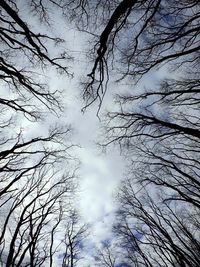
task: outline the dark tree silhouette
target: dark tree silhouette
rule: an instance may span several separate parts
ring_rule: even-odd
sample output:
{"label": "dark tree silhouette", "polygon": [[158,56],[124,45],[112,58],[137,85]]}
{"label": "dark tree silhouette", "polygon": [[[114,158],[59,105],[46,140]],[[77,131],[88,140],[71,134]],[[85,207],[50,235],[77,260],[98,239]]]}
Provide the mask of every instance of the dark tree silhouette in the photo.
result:
{"label": "dark tree silhouette", "polygon": [[[43,83],[39,77],[45,68],[52,66],[56,68],[59,71],[69,74],[66,61],[69,57],[65,51],[60,52],[60,56],[53,53],[50,55],[50,44],[58,44],[65,41],[59,38],[48,35],[48,31],[41,33],[34,31],[32,25],[29,25],[26,21],[31,13],[33,20],[39,15],[41,22],[47,20],[48,14],[47,1],[18,1],[6,1],[2,0],[0,4],[1,10],[1,30],[0,34],[1,42],[0,73],[3,84],[7,90],[11,90],[8,99],[8,93],[0,99],[0,103],[2,107],[6,107],[10,111],[20,112],[28,118],[31,119],[36,119],[39,117],[38,104],[41,103],[52,110],[55,108],[61,108],[59,101],[59,93],[57,90],[51,91],[46,84]],[[62,7],[57,5],[62,1],[49,1],[50,5],[52,3],[53,7],[57,7],[58,11],[62,11]],[[23,4],[27,7],[27,12],[22,12],[18,5]]]}
{"label": "dark tree silhouette", "polygon": [[[51,267],[56,265],[61,256],[65,258],[65,249],[63,245],[64,231],[62,227],[63,223],[73,224],[70,217],[75,189],[75,181],[77,164],[72,155],[74,146],[70,141],[71,130],[69,126],[52,126],[47,134],[48,130],[41,128],[40,135],[34,134],[34,126],[39,127],[38,120],[43,122],[46,115],[50,114],[59,115],[62,109],[61,94],[58,89],[52,89],[45,81],[44,76],[53,69],[57,70],[57,75],[63,74],[70,75],[67,65],[70,58],[66,52],[59,45],[65,41],[60,38],[50,34],[51,30],[52,9],[56,9],[59,15],[65,12],[65,1],[23,1],[1,0],[0,5],[0,71],[1,85],[0,108],[1,112],[0,121],[0,243],[0,260],[1,266],[32,266],[47,266]],[[27,121],[31,127],[23,128]]]}
{"label": "dark tree silhouette", "polygon": [[120,199],[122,204],[118,214],[119,221],[115,226],[115,231],[118,235],[121,241],[122,246],[132,266],[199,266],[199,245],[200,245],[198,233],[200,227],[198,222],[199,212],[193,205],[172,200],[166,199],[166,190],[163,190],[158,187],[146,186],[139,189],[137,195],[135,192],[134,184],[128,179],[121,190]]}
{"label": "dark tree silhouette", "polygon": [[[188,82],[195,82],[198,77],[198,58],[199,44],[198,40],[199,30],[199,5],[198,1],[167,1],[163,0],[147,1],[123,0],[125,1],[114,1],[111,6],[110,1],[102,1],[101,5],[98,1],[93,6],[89,1],[85,1],[90,4],[90,9],[94,9],[96,13],[101,12],[107,17],[102,21],[100,16],[98,22],[102,23],[99,25],[100,33],[97,37],[97,42],[94,53],[94,64],[92,70],[88,76],[92,77],[86,85],[85,95],[88,105],[98,98],[100,102],[100,105],[108,84],[109,73],[112,73],[113,68],[119,68],[120,81],[126,78],[130,78],[134,83],[141,79],[144,74],[167,63],[171,68],[175,69],[179,68],[187,71],[189,78]],[[168,96],[175,96],[182,93],[188,90],[182,88],[181,92],[176,90]],[[140,94],[142,100],[145,94]],[[112,68],[110,65],[112,59]],[[148,92],[146,96],[150,96]],[[194,90],[199,90],[195,87]]]}
{"label": "dark tree silhouette", "polygon": [[87,235],[88,230],[88,226],[85,224],[80,225],[80,219],[78,214],[76,210],[71,210],[69,214],[68,219],[65,223],[64,221],[64,228],[63,226],[64,232],[64,237],[62,241],[63,247],[65,252],[63,258],[62,263],[62,267],[74,267],[78,266],[78,263],[82,258],[81,252],[83,248],[83,242]]}
{"label": "dark tree silhouette", "polygon": [[[199,107],[200,100],[199,63],[199,53],[200,49],[199,32],[200,5],[198,1],[167,1],[163,0],[143,1],[125,1],[97,1],[92,6],[91,1],[87,1],[86,11],[89,15],[92,9],[98,17],[95,24],[97,29],[93,34],[95,41],[92,52],[93,58],[93,64],[84,88],[84,97],[86,101],[86,108],[96,101],[100,109],[107,90],[116,85],[120,92],[116,91],[115,104],[115,109],[108,112],[105,121],[105,138],[102,145],[106,147],[111,144],[119,144],[121,150],[125,155],[128,162],[128,176],[125,187],[121,186],[120,192],[121,211],[118,216],[119,220],[118,231],[124,245],[127,257],[133,266],[199,266],[199,227],[200,181],[199,176],[200,172],[199,143],[200,134]],[[111,82],[117,76],[117,85]],[[87,31],[92,31],[90,24]],[[126,89],[123,94],[124,83]]]}
{"label": "dark tree silhouette", "polygon": [[102,247],[96,249],[95,262],[95,266],[111,267],[115,267],[117,264],[118,260],[116,251],[116,247],[111,247],[111,245],[110,243],[105,241],[105,242],[102,243]]}

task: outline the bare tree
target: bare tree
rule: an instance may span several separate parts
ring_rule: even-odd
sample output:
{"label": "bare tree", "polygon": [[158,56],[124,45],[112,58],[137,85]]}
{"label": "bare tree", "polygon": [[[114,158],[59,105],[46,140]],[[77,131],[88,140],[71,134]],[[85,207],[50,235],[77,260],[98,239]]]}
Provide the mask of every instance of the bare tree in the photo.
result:
{"label": "bare tree", "polygon": [[[120,188],[121,211],[119,217],[118,231],[123,240],[127,257],[133,266],[199,266],[199,209],[200,199],[199,176],[200,172],[199,143],[200,132],[199,115],[199,52],[200,48],[199,35],[199,22],[200,6],[199,1],[168,1],[162,0],[144,1],[130,0],[114,1],[111,6],[109,1],[98,1],[93,5],[89,5],[92,1],[86,1],[89,8],[88,14],[93,10],[98,17],[95,26],[100,31],[93,34],[96,41],[93,47],[93,64],[84,88],[85,108],[97,100],[100,108],[107,89],[114,85],[109,81],[116,77],[119,87],[127,83],[126,93],[116,93],[116,102],[115,111],[110,110],[105,120],[105,138],[102,145],[106,147],[112,143],[118,144],[129,162],[128,171],[128,183]],[[149,81],[150,76],[155,77],[155,82]],[[156,78],[157,73],[162,74],[160,78]],[[131,89],[127,92],[128,84]]]}
{"label": "bare tree", "polygon": [[101,248],[98,248],[95,256],[95,260],[96,264],[94,265],[98,266],[111,267],[115,267],[117,264],[117,255],[115,247],[111,247],[111,246],[110,242],[106,241],[105,241],[100,245],[102,245]]}
{"label": "bare tree", "polygon": [[[41,81],[41,75],[45,68],[52,66],[56,68],[58,71],[69,74],[66,60],[70,58],[68,57],[66,51],[61,51],[60,55],[56,55],[54,50],[51,56],[49,51],[52,44],[58,44],[65,41],[60,38],[48,35],[47,28],[45,33],[40,33],[36,32],[32,29],[34,25],[29,25],[27,21],[31,14],[33,19],[37,23],[37,17],[39,16],[41,22],[46,25],[48,22],[47,18],[49,17],[50,13],[48,15],[47,1],[6,1],[2,0],[0,4],[1,10],[1,45],[1,63],[0,68],[2,83],[5,86],[6,90],[10,90],[9,99],[7,94],[0,99],[0,103],[2,107],[6,107],[11,112],[13,111],[24,115],[29,119],[35,120],[39,117],[38,106],[40,103],[52,110],[56,111],[55,107],[61,108],[59,101],[59,90],[51,91],[45,83]],[[62,6],[58,6],[61,1],[49,1],[52,5],[62,12]],[[22,11],[19,6],[25,4],[27,12]],[[27,104],[29,100],[31,104]]]}
{"label": "bare tree", "polygon": [[[61,138],[62,133],[57,130],[52,132],[48,138],[38,138],[38,140],[32,140],[22,145],[16,144],[14,148],[9,151],[5,151],[2,157],[1,188],[0,198],[1,212],[0,237],[2,266],[40,266],[44,263],[52,266],[57,247],[61,245],[63,234],[63,228],[58,230],[58,228],[62,220],[69,220],[69,216],[65,216],[71,209],[71,200],[74,193],[75,177],[73,164],[68,163],[66,167],[67,160],[66,155],[66,151],[70,152],[71,145],[59,149],[58,142],[55,149],[45,146],[45,141],[49,145],[53,142],[57,142],[56,138]],[[62,168],[65,163],[66,169]],[[54,245],[54,239],[56,239],[56,244]],[[72,171],[67,170],[68,166]]]}
{"label": "bare tree", "polygon": [[[108,83],[109,74],[112,73],[112,68],[118,68],[121,75],[118,81],[128,78],[132,79],[134,83],[153,68],[158,67],[166,63],[171,62],[170,67],[187,69],[190,73],[198,72],[198,56],[199,46],[198,42],[199,28],[198,22],[199,18],[199,5],[198,1],[169,1],[161,0],[149,1],[126,0],[122,1],[113,1],[112,4],[108,1],[97,2],[92,5],[91,1],[85,1],[88,13],[92,11],[96,13],[98,17],[96,21],[100,33],[96,35],[97,41],[94,52],[94,64],[92,70],[88,75],[90,79],[86,86],[85,96],[89,104],[97,99],[101,102],[107,87]],[[99,15],[103,13],[103,17]]]}
{"label": "bare tree", "polygon": [[[74,145],[70,141],[71,130],[69,126],[51,126],[50,130],[41,131],[40,135],[34,134],[33,127],[37,125],[38,120],[45,122],[44,115],[53,113],[58,116],[62,110],[61,93],[56,89],[52,89],[43,77],[52,69],[57,69],[57,75],[61,74],[70,75],[67,65],[70,58],[67,53],[59,46],[64,40],[49,33],[51,29],[52,9],[56,9],[59,15],[64,13],[65,9],[64,1],[21,1],[3,0],[0,4],[0,18],[1,22],[0,31],[0,72],[2,92],[0,99],[0,107],[1,111],[0,122],[0,211],[1,218],[0,223],[0,260],[1,266],[47,266],[51,267],[56,265],[61,254],[64,258],[63,241],[64,231],[62,227],[63,222],[71,224],[70,214],[75,187],[75,172],[78,164],[72,155]],[[28,121],[34,125],[23,130],[23,126]],[[56,45],[58,49],[52,48]]]}
{"label": "bare tree", "polygon": [[78,266],[78,262],[82,259],[82,257],[81,253],[83,249],[83,243],[88,231],[88,226],[85,224],[80,224],[80,219],[78,214],[77,211],[72,209],[69,213],[67,220],[64,223],[64,228],[63,226],[64,232],[64,237],[62,241],[64,251],[63,256],[62,263],[62,267],[73,267]]}
{"label": "bare tree", "polygon": [[[55,8],[64,15],[69,11],[72,20],[75,13],[79,20],[78,28],[91,33],[95,41],[93,52],[93,65],[84,88],[84,95],[87,107],[97,100],[100,108],[108,86],[110,77],[115,73],[119,84],[132,81],[130,93],[120,94],[116,97],[117,111],[108,113],[107,119],[105,147],[111,143],[118,143],[130,162],[129,172],[130,182],[121,188],[121,202],[127,207],[120,212],[121,223],[118,231],[123,240],[127,257],[134,266],[199,266],[198,254],[199,248],[199,209],[200,205],[199,182],[199,135],[199,18],[200,6],[198,0],[156,0],[76,1],[38,0],[22,1],[2,0],[0,4],[0,17],[1,21],[0,34],[1,41],[0,72],[4,92],[1,96],[0,141],[1,150],[0,155],[1,181],[0,202],[3,218],[1,229],[1,261],[3,266],[42,266],[45,260],[51,267],[60,244],[56,244],[56,237],[64,212],[62,203],[64,195],[68,193],[69,187],[59,187],[63,180],[65,185],[71,175],[58,176],[57,168],[64,158],[65,148],[61,148],[65,131],[56,130],[45,136],[29,138],[20,130],[13,130],[22,117],[35,121],[42,118],[42,112],[38,112],[41,108],[57,113],[62,108],[59,91],[50,89],[37,74],[51,67],[70,75],[63,61],[69,56],[64,51],[57,55],[51,45],[62,43],[62,39],[49,35],[51,16],[51,8]],[[75,222],[71,220],[64,241],[65,247],[68,251],[64,254],[63,265],[74,266],[76,259],[76,248],[74,251],[74,234],[71,230]],[[164,78],[156,84],[141,87],[141,82],[145,83],[146,74],[154,73],[159,69],[166,72]],[[42,33],[36,32],[29,18],[40,19]],[[27,9],[20,9],[21,2],[26,4]],[[98,29],[100,33],[92,31]]]}
{"label": "bare tree", "polygon": [[187,203],[185,205],[174,200],[166,200],[165,197],[166,191],[162,190],[158,187],[147,186],[140,189],[136,195],[134,186],[130,180],[122,187],[121,191],[120,200],[122,204],[118,214],[119,222],[115,227],[115,230],[118,234],[121,240],[123,248],[126,251],[127,257],[133,266],[199,266],[199,222],[198,224],[199,213],[198,209]]}

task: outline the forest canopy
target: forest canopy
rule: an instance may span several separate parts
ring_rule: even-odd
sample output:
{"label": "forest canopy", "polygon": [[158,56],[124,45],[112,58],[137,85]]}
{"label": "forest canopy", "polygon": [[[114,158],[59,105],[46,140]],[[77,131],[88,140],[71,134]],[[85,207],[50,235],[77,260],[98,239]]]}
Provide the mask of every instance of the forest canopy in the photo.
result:
{"label": "forest canopy", "polygon": [[[80,94],[84,101],[84,106],[78,108],[92,113],[95,105],[97,115],[101,118],[103,131],[102,136],[98,142],[102,148],[118,147],[126,162],[125,174],[119,186],[116,199],[117,207],[112,235],[114,239],[103,243],[95,252],[91,265],[113,267],[121,266],[142,267],[200,267],[200,181],[199,177],[200,171],[200,70],[199,62],[200,40],[200,4],[198,0],[111,0],[33,0],[25,1],[0,0],[0,44],[1,48],[0,63],[1,90],[0,99],[0,169],[0,260],[1,266],[60,266],[64,267],[83,266],[82,251],[88,226],[81,222],[78,212],[73,205],[77,184],[77,160],[73,152],[76,146],[73,142],[70,126],[59,120],[65,106],[62,91],[54,87],[47,81],[53,72],[57,79],[62,76],[71,79],[73,74],[70,68],[73,61],[72,53],[65,43],[71,40],[60,36],[58,17],[62,17],[62,22],[72,26],[89,43],[82,49],[88,53],[82,55],[89,71],[78,81]],[[38,132],[33,130],[39,122],[44,124],[43,131]],[[103,105],[113,92],[108,108]],[[49,121],[53,116],[58,118],[53,126]],[[88,135],[93,135],[88,127]],[[26,123],[31,125],[24,130]],[[74,68],[74,77],[78,77]]]}

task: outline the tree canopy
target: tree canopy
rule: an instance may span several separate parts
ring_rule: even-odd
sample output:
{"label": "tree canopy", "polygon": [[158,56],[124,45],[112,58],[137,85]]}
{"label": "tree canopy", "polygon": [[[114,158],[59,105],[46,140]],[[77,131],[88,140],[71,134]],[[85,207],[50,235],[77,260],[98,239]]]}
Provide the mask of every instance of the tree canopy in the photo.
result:
{"label": "tree canopy", "polygon": [[[200,70],[199,62],[200,40],[200,4],[198,0],[101,0],[48,0],[34,0],[24,1],[0,0],[0,71],[1,83],[0,108],[1,112],[0,121],[0,213],[2,218],[0,224],[0,262],[2,266],[63,266],[77,266],[80,259],[81,245],[88,227],[80,224],[78,215],[72,204],[76,185],[76,160],[73,155],[74,144],[70,141],[71,127],[62,123],[50,126],[48,131],[39,135],[34,132],[26,132],[23,128],[25,120],[35,125],[40,121],[45,123],[45,116],[52,114],[59,116],[62,111],[62,92],[57,88],[53,88],[43,77],[53,69],[57,71],[56,75],[73,76],[68,64],[72,59],[70,52],[63,46],[64,40],[52,30],[58,16],[63,16],[65,23],[70,23],[76,26],[78,31],[85,33],[89,41],[88,52],[85,59],[90,69],[81,82],[81,93],[86,105],[82,108],[89,111],[94,102],[98,105],[97,114],[103,117],[103,136],[100,143],[103,148],[117,144],[127,163],[126,174],[119,187],[117,198],[118,206],[113,233],[119,244],[113,247],[109,242],[97,250],[96,265],[108,266],[159,267],[200,267],[200,257],[199,213],[200,205],[200,118]],[[116,87],[113,101],[105,115],[101,114],[106,96]]]}

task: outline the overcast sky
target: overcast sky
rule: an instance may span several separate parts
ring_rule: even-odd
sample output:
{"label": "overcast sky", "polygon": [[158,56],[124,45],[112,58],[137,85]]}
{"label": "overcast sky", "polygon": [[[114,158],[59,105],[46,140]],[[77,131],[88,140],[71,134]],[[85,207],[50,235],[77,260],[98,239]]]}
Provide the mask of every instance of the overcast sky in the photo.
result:
{"label": "overcast sky", "polygon": [[[57,76],[54,72],[49,75],[49,82],[52,88],[58,88],[63,90],[64,112],[60,119],[62,123],[72,125],[73,131],[72,142],[79,144],[80,148],[76,149],[77,155],[81,162],[79,173],[79,190],[76,204],[82,217],[83,222],[90,225],[90,234],[86,241],[87,250],[84,259],[80,266],[93,266],[93,260],[92,255],[94,247],[99,245],[106,240],[112,240],[112,234],[111,230],[114,219],[114,213],[117,208],[115,198],[118,186],[125,174],[125,162],[123,158],[120,154],[119,148],[115,147],[108,149],[106,153],[102,153],[100,148],[96,144],[102,137],[101,121],[103,112],[113,106],[113,93],[120,90],[126,90],[127,84],[122,89],[122,83],[118,89],[116,84],[110,86],[100,113],[100,119],[96,116],[97,110],[97,105],[90,106],[84,114],[80,111],[84,104],[81,95],[82,88],[80,84],[82,77],[86,77],[89,72],[91,67],[88,63],[87,53],[89,36],[85,33],[80,33],[71,25],[66,26],[60,17],[57,24],[60,36],[66,39],[66,46],[75,60],[71,63],[71,70],[74,75],[73,79],[61,76]],[[165,75],[165,71],[161,70],[153,73],[149,73],[140,86],[145,87],[145,83],[148,82],[148,85],[155,85],[157,80]],[[51,124],[53,120],[49,117],[47,123]]]}
{"label": "overcast sky", "polygon": [[[83,45],[86,41],[87,36],[82,36],[83,40],[79,40],[81,35],[74,30],[72,32],[72,44],[74,48],[74,55],[75,59],[74,66],[74,79],[69,81],[69,91],[66,96],[68,99],[66,105],[65,115],[70,124],[71,123],[74,130],[73,138],[75,143],[80,143],[81,148],[77,150],[78,155],[81,161],[80,172],[80,189],[78,201],[78,204],[83,220],[91,225],[90,233],[91,231],[91,242],[98,244],[102,241],[108,239],[111,234],[111,227],[113,222],[116,205],[114,198],[119,183],[123,176],[123,172],[124,166],[122,158],[118,149],[109,149],[106,153],[102,153],[101,149],[96,144],[99,139],[100,139],[102,130],[101,127],[101,122],[96,115],[97,109],[95,105],[91,107],[83,114],[81,110],[83,103],[80,97],[81,89],[79,84],[81,76],[87,74],[85,66]],[[108,99],[107,105],[112,104]]]}
{"label": "overcast sky", "polygon": [[[73,56],[74,60],[66,63],[69,67],[69,71],[73,73],[73,79],[64,75],[58,75],[54,69],[48,69],[43,78],[47,81],[52,90],[63,90],[63,99],[64,111],[60,118],[56,118],[50,113],[45,116],[45,121],[33,125],[28,121],[22,121],[23,129],[29,135],[38,135],[47,133],[50,125],[57,123],[64,125],[70,124],[73,129],[72,142],[80,145],[76,150],[76,154],[81,162],[79,173],[79,185],[76,206],[80,213],[83,223],[89,224],[90,228],[90,234],[86,241],[87,249],[85,257],[81,267],[88,266],[93,266],[92,261],[92,256],[93,248],[100,245],[104,240],[113,240],[111,228],[114,221],[114,215],[116,208],[116,196],[118,187],[125,174],[125,160],[120,154],[119,148],[111,146],[106,153],[102,153],[100,148],[96,144],[103,136],[102,125],[101,121],[104,111],[110,108],[114,109],[113,94],[121,90],[125,91],[127,87],[130,89],[128,84],[124,85],[120,84],[120,88],[118,88],[116,83],[110,84],[100,114],[100,118],[97,117],[97,103],[89,107],[84,114],[81,111],[84,104],[81,95],[82,88],[80,84],[83,77],[86,77],[91,70],[91,66],[88,61],[87,53],[89,46],[88,40],[90,36],[86,33],[79,33],[71,23],[67,25],[63,18],[58,14],[54,14],[54,21],[51,21],[52,25],[51,29],[55,32],[58,37],[65,39],[66,42],[62,44],[63,48],[68,50],[70,55]],[[142,88],[148,81],[148,86],[155,84],[157,80],[164,75],[165,71],[161,70],[153,73],[149,72],[147,76],[143,81]],[[35,28],[39,27],[42,32],[42,30],[33,17],[29,17],[30,22]],[[21,9],[23,13],[23,5]],[[35,130],[31,130],[33,126]],[[115,77],[110,78],[115,80]]]}
{"label": "overcast sky", "polygon": [[[94,246],[98,246],[105,240],[112,240],[112,234],[111,229],[114,218],[114,214],[116,207],[115,197],[119,183],[123,176],[124,168],[122,157],[118,149],[113,147],[103,154],[101,150],[96,144],[102,135],[101,122],[97,115],[97,106],[92,106],[83,114],[81,110],[84,104],[81,95],[81,89],[80,82],[83,76],[86,76],[89,71],[86,55],[86,50],[88,49],[87,34],[82,34],[76,30],[74,26],[65,27],[63,19],[58,18],[58,29],[61,29],[59,35],[66,39],[66,46],[70,53],[74,57],[74,61],[70,63],[74,78],[72,79],[65,76],[58,76],[55,71],[48,72],[48,80],[50,87],[63,90],[64,111],[62,115],[59,119],[54,118],[50,113],[46,119],[46,123],[42,125],[40,124],[34,130],[35,134],[41,132],[41,127],[45,132],[48,128],[48,124],[51,125],[54,119],[56,124],[58,121],[62,124],[71,124],[73,131],[72,142],[81,145],[76,150],[76,154],[80,160],[79,183],[76,206],[80,213],[83,223],[89,224],[90,228],[89,230],[90,234],[85,243],[87,250],[83,260],[80,264],[81,267],[86,266],[94,266],[92,255]],[[102,112],[111,105],[113,105],[112,98],[112,90],[107,97],[105,103],[106,107],[102,108]]]}
{"label": "overcast sky", "polygon": [[[176,72],[170,74],[166,66],[160,67],[159,69],[153,68],[144,75],[137,85],[133,84],[134,74],[128,79],[128,75],[119,83],[115,82],[122,71],[122,68],[117,70],[117,64],[107,63],[109,67],[109,79],[108,88],[100,111],[97,117],[98,105],[98,101],[89,106],[84,113],[81,111],[85,104],[82,97],[83,87],[80,82],[87,79],[87,74],[90,73],[94,63],[90,57],[90,52],[94,47],[94,43],[90,41],[91,35],[85,32],[78,31],[72,22],[67,22],[66,18],[64,19],[56,8],[50,9],[50,27],[43,25],[36,16],[29,14],[29,2],[19,0],[19,7],[20,17],[24,15],[24,21],[27,21],[33,31],[63,39],[66,41],[54,46],[46,42],[48,52],[51,57],[57,58],[57,54],[67,51],[73,60],[67,60],[62,64],[68,67],[73,76],[61,75],[51,66],[45,69],[33,66],[35,73],[35,77],[39,83],[49,84],[50,92],[62,91],[62,97],[63,111],[58,117],[45,107],[42,111],[38,105],[37,107],[44,115],[44,119],[35,123],[25,119],[22,115],[16,116],[16,131],[22,131],[24,137],[28,139],[38,136],[47,136],[48,132],[51,127],[60,125],[67,129],[70,124],[72,129],[71,142],[78,145],[74,150],[74,155],[79,159],[80,163],[78,173],[78,181],[77,194],[72,196],[76,208],[80,214],[80,225],[84,224],[88,225],[88,232],[83,244],[80,241],[80,250],[82,250],[83,258],[78,265],[80,267],[90,267],[95,266],[95,260],[94,256],[98,249],[104,246],[103,242],[110,241],[112,250],[117,239],[112,232],[112,226],[115,221],[115,213],[118,209],[117,204],[117,193],[119,192],[120,184],[124,179],[135,175],[131,168],[127,168],[128,160],[133,164],[135,160],[138,156],[136,150],[137,145],[126,151],[127,155],[127,159],[120,154],[120,148],[111,144],[104,153],[98,144],[106,140],[102,126],[103,114],[108,110],[115,111],[119,109],[114,100],[114,96],[123,92],[134,95],[141,93],[159,90],[159,83],[166,78],[174,78],[175,75],[181,75]],[[163,96],[163,102],[156,101],[156,94],[148,97],[141,98],[137,101],[129,102],[122,104],[123,112],[148,112],[157,118],[166,121],[170,120],[172,111]],[[30,64],[25,57],[24,61],[18,56],[13,64],[26,69],[26,64]],[[63,235],[66,225],[62,224],[55,242],[63,239]],[[59,265],[63,255],[62,247],[56,256],[54,265]],[[135,121],[130,126],[126,126],[123,128],[134,131]],[[155,189],[152,185],[152,190],[147,190],[149,195],[155,195]],[[69,199],[67,196],[64,204],[68,210],[69,204]],[[94,34],[101,35],[102,29],[97,28]],[[116,250],[114,254],[118,257],[124,257],[120,253]],[[67,164],[65,161],[66,166],[63,164],[60,170],[65,172]],[[145,166],[138,176],[144,176]],[[158,145],[153,141],[149,141],[149,145]],[[126,169],[130,171],[129,176],[126,177]],[[134,184],[134,191],[137,191],[137,185]],[[2,95],[7,93],[7,90],[1,92]],[[140,128],[145,132],[145,125]],[[143,36],[139,42],[144,42]],[[117,62],[117,52],[114,59]],[[129,133],[126,132],[124,136],[126,135],[125,140]],[[152,197],[155,202],[157,202],[156,198]],[[122,262],[122,258],[116,260]],[[123,43],[126,39],[121,38]],[[67,141],[68,135],[63,142]],[[130,136],[135,136],[132,132]],[[70,166],[72,171],[74,166]],[[122,250],[122,246],[117,249]],[[127,198],[130,203],[129,195]],[[129,119],[131,116],[125,116]],[[59,211],[62,210],[59,205]],[[130,31],[127,35],[131,35]]]}

